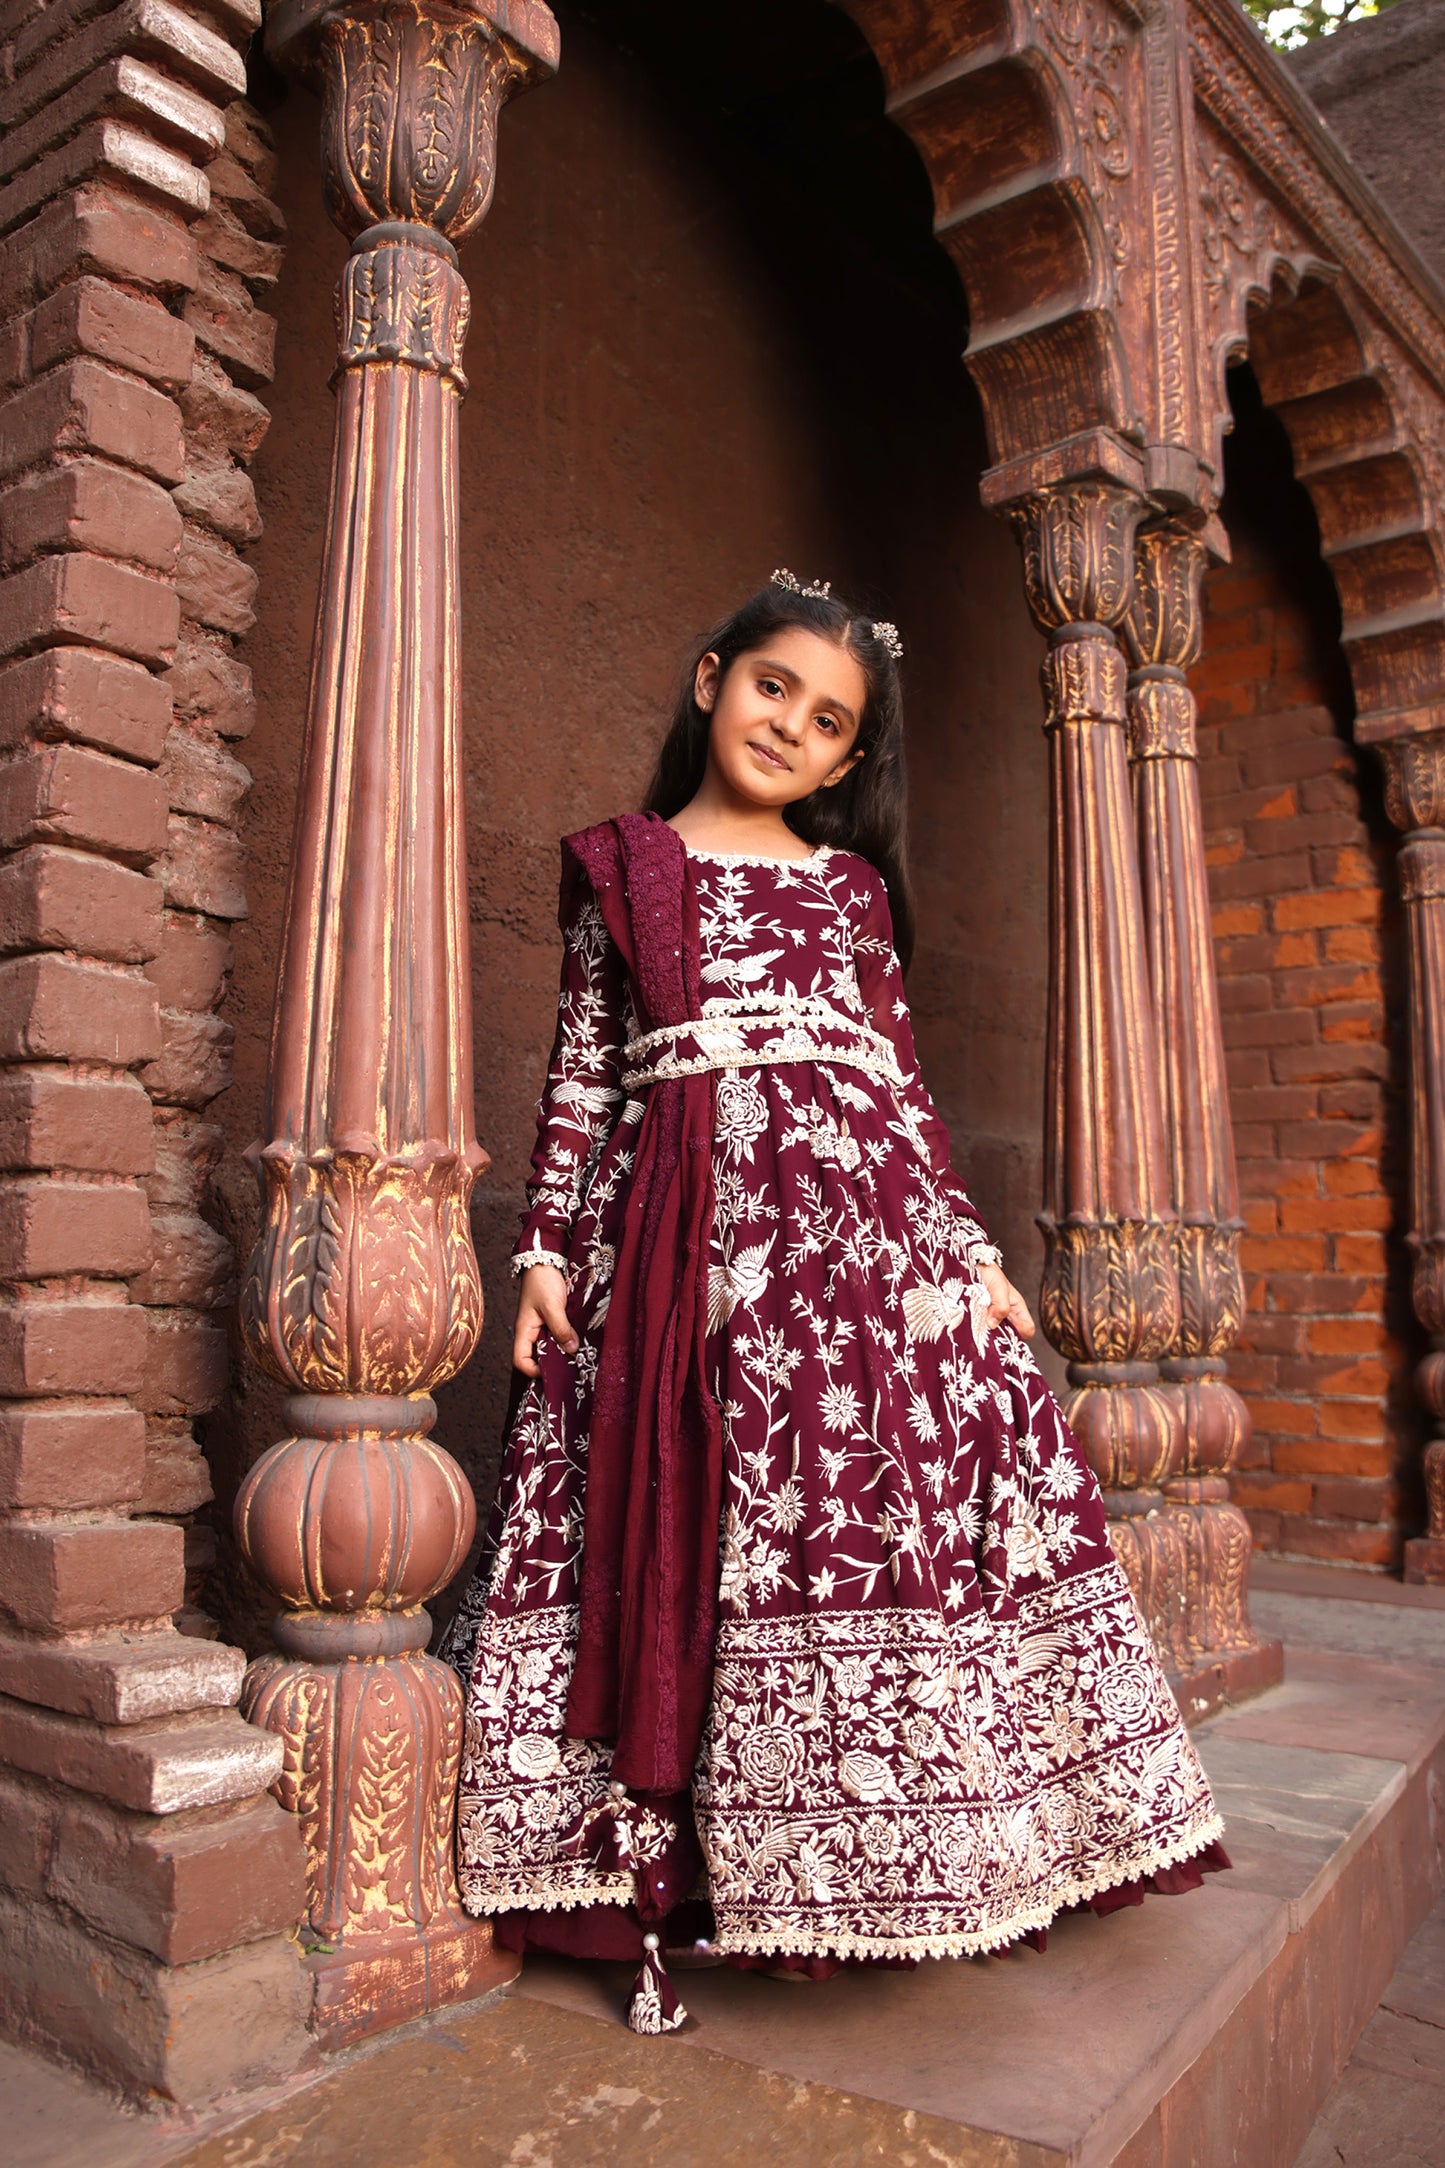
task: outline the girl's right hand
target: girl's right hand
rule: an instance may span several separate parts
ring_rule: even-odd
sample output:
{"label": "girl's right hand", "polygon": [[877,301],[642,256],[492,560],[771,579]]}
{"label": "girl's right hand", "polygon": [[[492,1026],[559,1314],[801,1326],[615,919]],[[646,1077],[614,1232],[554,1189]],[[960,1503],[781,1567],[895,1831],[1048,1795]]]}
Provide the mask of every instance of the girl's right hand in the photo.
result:
{"label": "girl's right hand", "polygon": [[565,1355],[575,1354],[580,1342],[567,1317],[567,1281],[562,1271],[553,1265],[542,1263],[526,1267],[521,1277],[512,1359],[515,1368],[531,1378],[540,1375],[535,1349],[542,1332],[548,1332]]}

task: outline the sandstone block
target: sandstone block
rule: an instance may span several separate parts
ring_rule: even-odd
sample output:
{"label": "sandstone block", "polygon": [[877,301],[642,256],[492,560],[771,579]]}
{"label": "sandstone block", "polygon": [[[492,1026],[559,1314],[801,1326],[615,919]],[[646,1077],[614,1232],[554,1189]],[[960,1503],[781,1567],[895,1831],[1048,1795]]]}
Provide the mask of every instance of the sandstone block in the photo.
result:
{"label": "sandstone block", "polygon": [[[214,1496],[208,1464],[193,1435],[189,1419],[151,1417],[146,1422],[144,1477],[137,1510],[158,1515],[193,1515]],[[188,1577],[192,1569],[188,1544],[185,1561]]]}
{"label": "sandstone block", "polygon": [[112,277],[162,294],[188,291],[200,273],[197,250],[180,221],[160,208],[100,186],[55,202],[0,245],[0,317],[7,317],[36,302],[78,275]]}
{"label": "sandstone block", "polygon": [[12,1766],[110,1799],[114,1804],[150,1814],[167,1814],[254,1798],[266,1790],[280,1772],[282,1747],[279,1737],[249,1724],[234,1711],[157,1719],[131,1725],[107,1727],[0,1696],[0,1751]]}
{"label": "sandstone block", "polygon": [[[235,1257],[229,1242],[195,1214],[160,1212],[148,1216],[151,1253],[149,1265],[130,1282],[131,1301],[150,1306],[213,1310],[235,1298]],[[3,1228],[3,1197],[0,1197],[0,1228]]]}
{"label": "sandstone block", "polygon": [[228,827],[173,812],[169,818],[166,856],[163,871],[167,907],[198,912],[212,918],[231,921],[247,917],[244,877],[244,854],[238,836]]}
{"label": "sandstone block", "polygon": [[0,770],[0,847],[16,848],[32,840],[77,843],[141,864],[155,857],[167,842],[166,788],[151,770],[116,760],[82,747],[44,747]]}
{"label": "sandstone block", "polygon": [[228,1374],[227,1334],[218,1326],[186,1309],[140,1311],[148,1320],[145,1370],[137,1402],[149,1414],[164,1416],[190,1416],[212,1409],[224,1395]]}
{"label": "sandstone block", "polygon": [[187,475],[174,494],[174,503],[188,519],[205,525],[233,544],[243,545],[258,538],[262,530],[254,487],[247,472],[229,455],[198,451],[188,468]]}
{"label": "sandstone block", "polygon": [[166,1010],[160,1017],[161,1045],[158,1057],[144,1066],[140,1078],[157,1104],[202,1109],[230,1084],[234,1029],[215,1015]]}
{"label": "sandstone block", "polygon": [[305,1908],[304,1855],[297,1823],[269,1798],[255,1800],[218,1818],[139,1816],[89,1798],[64,1799],[53,1831],[47,1878],[48,1889],[95,1927],[178,1966],[289,1930]]}
{"label": "sandstone block", "polygon": [[0,1769],[0,1886],[11,1891],[40,1895],[46,1891],[49,1867],[59,1815],[59,1797],[39,1783]]}
{"label": "sandstone block", "polygon": [[150,1102],[142,1086],[135,1079],[82,1077],[63,1069],[13,1069],[0,1075],[0,1167],[7,1170],[62,1169],[82,1173],[137,1175],[148,1173],[154,1164],[155,1148]]}
{"label": "sandstone block", "polygon": [[70,1644],[0,1633],[0,1694],[106,1725],[132,1725],[165,1716],[233,1708],[240,1694],[245,1665],[243,1653],[214,1640],[202,1641],[180,1635],[167,1625],[152,1630],[93,1637]]}
{"label": "sandstone block", "polygon": [[7,1976],[0,1984],[0,2014],[11,2029],[42,2039],[95,2076],[132,2094],[196,2107],[231,2091],[278,2083],[315,2058],[308,2027],[313,1986],[291,1941],[279,1936],[182,1966],[173,1966],[70,1921],[51,1904],[11,1897],[0,1911],[0,1929],[7,1951]]}
{"label": "sandstone block", "polygon": [[38,378],[0,407],[0,477],[17,473],[62,452],[92,452],[139,470],[170,486],[181,480],[185,469],[180,410],[173,399],[86,356]]}
{"label": "sandstone block", "polygon": [[30,475],[0,496],[0,568],[12,570],[40,552],[81,549],[137,562],[164,574],[175,571],[183,532],[180,514],[170,493],[148,478],[108,462],[87,457]]}
{"label": "sandstone block", "polygon": [[47,845],[30,845],[0,867],[0,951],[60,948],[122,964],[147,962],[161,945],[161,883],[88,853]]}
{"label": "sandstone block", "polygon": [[[183,1589],[183,1542],[181,1529],[164,1522],[117,1519],[89,1521],[25,1521],[0,1525],[0,1606],[23,1630],[61,1634],[131,1620],[168,1617],[181,1600]],[[37,1768],[38,1774],[60,1774],[59,1769]]]}
{"label": "sandstone block", "polygon": [[[88,1399],[52,1403],[16,1401],[0,1408],[0,1510],[81,1510],[132,1503],[139,1498],[145,1474],[145,1427],[143,1414],[127,1404]],[[0,1675],[0,1691],[24,1692],[13,1685],[7,1686]]]}
{"label": "sandstone block", "polygon": [[182,541],[175,583],[184,614],[205,627],[234,635],[246,633],[254,621],[258,577],[253,568],[242,561],[229,546],[190,529]]}
{"label": "sandstone block", "polygon": [[202,721],[224,738],[239,739],[248,735],[254,724],[254,700],[251,671],[226,648],[204,639],[183,638],[165,682],[173,700],[176,721]]}
{"label": "sandstone block", "polygon": [[41,740],[70,739],[152,766],[159,761],[173,715],[166,683],[139,664],[86,648],[60,646],[13,663],[0,671],[0,747],[8,750],[32,735]]}
{"label": "sandstone block", "polygon": [[214,923],[169,911],[163,918],[160,947],[146,974],[156,989],[162,1010],[208,1012],[218,999],[233,958],[232,944],[222,929]]}
{"label": "sandstone block", "polygon": [[280,275],[284,249],[277,243],[259,238],[248,232],[226,203],[213,195],[211,210],[193,229],[197,245],[205,257],[241,278],[252,292],[269,288]]}
{"label": "sandstone block", "polygon": [[77,553],[44,559],[0,582],[0,659],[47,643],[72,642],[101,646],[145,663],[165,663],[173,653],[179,631],[180,607],[172,582],[93,555]]}
{"label": "sandstone block", "polygon": [[0,964],[0,1060],[91,1060],[123,1068],[154,1058],[159,1049],[160,1033],[154,991],[143,978],[49,953],[22,956]]}
{"label": "sandstone block", "polygon": [[137,1391],[146,1372],[146,1311],[123,1302],[80,1298],[0,1304],[0,1393],[29,1398],[61,1398],[73,1395],[127,1395]]}
{"label": "sandstone block", "polygon": [[42,1175],[0,1182],[0,1280],[35,1280],[73,1274],[127,1277],[146,1271],[152,1254],[149,1208],[143,1190],[131,1184],[108,1181],[60,1180]]}
{"label": "sandstone block", "polygon": [[257,397],[235,385],[217,359],[204,351],[198,351],[192,376],[179,401],[188,441],[203,446],[227,449],[240,458],[249,459],[261,442],[271,421],[268,410]]}
{"label": "sandstone block", "polygon": [[99,278],[83,277],[63,287],[35,310],[29,324],[30,365],[35,375],[82,354],[144,377],[167,391],[188,383],[194,363],[195,333],[156,301],[136,297]]}

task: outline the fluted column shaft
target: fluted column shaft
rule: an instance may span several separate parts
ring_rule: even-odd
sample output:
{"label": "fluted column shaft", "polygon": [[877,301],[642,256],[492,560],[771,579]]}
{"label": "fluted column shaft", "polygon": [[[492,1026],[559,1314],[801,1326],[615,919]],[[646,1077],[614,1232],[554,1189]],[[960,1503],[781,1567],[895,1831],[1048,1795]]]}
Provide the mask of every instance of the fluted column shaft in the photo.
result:
{"label": "fluted column shaft", "polygon": [[1417,1386],[1435,1433],[1425,1447],[1423,1467],[1428,1513],[1427,1533],[1405,1545],[1405,1579],[1445,1586],[1445,736],[1430,734],[1381,746],[1386,778],[1386,805],[1392,821],[1405,832],[1398,859],[1400,890],[1405,909],[1410,985],[1409,1042],[1410,1079],[1411,1225],[1408,1239],[1414,1252],[1413,1301],[1416,1314],[1434,1344],[1417,1370]]}
{"label": "fluted column shaft", "polygon": [[1160,1385],[1159,1360],[1178,1338],[1179,1296],[1156,1030],[1126,742],[1126,663],[1115,636],[1130,603],[1135,535],[1145,503],[1123,484],[1100,479],[1054,485],[1008,507],[1022,545],[1029,606],[1051,642],[1042,671],[1050,752],[1050,980],[1045,1129],[1045,1265],[1041,1304],[1044,1331],[1069,1362],[1067,1414],[1101,1481],[1116,1547],[1161,1647],[1171,1648],[1176,1597],[1163,1487],[1177,1468],[1177,1410]]}
{"label": "fluted column shaft", "polygon": [[1161,1378],[1177,1406],[1177,1461],[1165,1488],[1182,1538],[1183,1601],[1175,1612],[1174,1668],[1182,1675],[1221,1655],[1256,1647],[1246,1604],[1251,1538],[1244,1515],[1230,1502],[1227,1478],[1250,1434],[1247,1408],[1225,1379],[1225,1357],[1243,1322],[1239,1200],[1214,958],[1197,768],[1196,711],[1185,673],[1199,654],[1205,544],[1197,529],[1173,520],[1148,527],[1136,538],[1134,589],[1124,631],[1132,664],[1128,698],[1139,861],[1150,975],[1158,1022],[1162,1095],[1180,1308],[1177,1332],[1161,1363]]}
{"label": "fluted column shaft", "polygon": [[265,1141],[255,1149],[265,1215],[242,1295],[242,1327],[255,1360],[289,1387],[290,1434],[254,1467],[236,1503],[238,1535],[249,1564],[284,1606],[272,1629],[280,1652],[251,1666],[247,1713],[281,1735],[286,1753],[277,1796],[301,1818],[309,1862],[308,1936],[317,1953],[319,2031],[333,2046],[486,1987],[507,1968],[458,1900],[452,1851],[462,1700],[454,1674],[425,1654],[430,1625],[424,1605],[466,1556],[476,1508],[457,1463],[430,1441],[434,1389],[469,1359],[482,1323],[467,1204],[483,1155],[474,1132],[458,667],[458,413],[469,302],[452,243],[482,218],[491,198],[497,114],[508,93],[556,58],[546,9],[430,5],[418,0],[291,1],[270,18],[273,48],[320,79],[327,207],[354,243],[338,289],[337,416],[329,509],[268,1083]]}

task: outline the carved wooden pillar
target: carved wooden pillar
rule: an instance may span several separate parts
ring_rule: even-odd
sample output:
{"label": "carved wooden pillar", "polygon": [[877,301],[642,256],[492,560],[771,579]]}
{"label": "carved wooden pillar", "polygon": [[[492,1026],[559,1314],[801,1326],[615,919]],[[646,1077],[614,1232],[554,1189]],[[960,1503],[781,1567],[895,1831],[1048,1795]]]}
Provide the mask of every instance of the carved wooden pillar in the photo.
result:
{"label": "carved wooden pillar", "polygon": [[1103,479],[1054,484],[1007,507],[1021,541],[1029,606],[1051,642],[1043,668],[1051,785],[1050,998],[1046,1098],[1043,1326],[1069,1364],[1068,1416],[1102,1483],[1115,1546],[1166,1661],[1175,1664],[1183,1580],[1182,1537],[1165,1506],[1164,1485],[1176,1472],[1178,1397],[1160,1390],[1158,1359],[1174,1346],[1180,1324],[1174,1229],[1126,741],[1126,663],[1114,635],[1130,603],[1135,532],[1146,506],[1135,490]]}
{"label": "carved wooden pillar", "polygon": [[354,244],[338,289],[338,399],[331,495],[269,1077],[266,1141],[257,1150],[265,1222],[242,1295],[243,1328],[254,1359],[291,1388],[290,1434],[255,1466],[236,1504],[239,1539],[253,1570],[282,1600],[274,1654],[250,1668],[247,1712],[284,1740],[281,1801],[299,1815],[306,1841],[318,2030],[331,2046],[483,1990],[511,1969],[458,1901],[451,1851],[462,1703],[454,1675],[427,1655],[427,1601],[465,1557],[476,1512],[461,1470],[428,1439],[436,1414],[429,1392],[471,1356],[482,1312],[467,1206],[482,1155],[473,1128],[468,942],[458,698],[457,431],[468,298],[452,244],[481,220],[491,198],[497,114],[508,93],[556,60],[556,30],[545,8],[292,0],[269,20],[271,50],[320,78],[327,206]]}
{"label": "carved wooden pillar", "polygon": [[1436,1434],[1425,1448],[1424,1471],[1429,1518],[1427,1534],[1405,1544],[1405,1580],[1445,1586],[1445,735],[1398,739],[1380,747],[1386,778],[1386,807],[1393,822],[1405,832],[1398,860],[1401,892],[1405,907],[1410,980],[1411,1245],[1414,1251],[1413,1299],[1416,1313],[1434,1343],[1417,1371],[1417,1385]]}
{"label": "carved wooden pillar", "polygon": [[[1170,520],[1146,528],[1136,539],[1133,595],[1123,626],[1133,669],[1128,682],[1129,731],[1149,972],[1158,1021],[1162,1099],[1180,1308],[1177,1330],[1160,1366],[1164,1388],[1177,1405],[1177,1458],[1163,1489],[1182,1540],[1183,1583],[1172,1656],[1176,1678],[1193,1699],[1214,1697],[1278,1669],[1277,1646],[1263,1651],[1250,1625],[1246,1590],[1252,1542],[1245,1517],[1229,1500],[1227,1477],[1249,1437],[1246,1405],[1225,1380],[1225,1354],[1240,1332],[1245,1302],[1237,1248],[1242,1228],[1218,1002],[1198,783],[1195,704],[1184,674],[1198,656],[1201,637],[1200,593],[1207,549],[1198,525]],[[1199,1681],[1200,1671],[1222,1672],[1217,1680]]]}

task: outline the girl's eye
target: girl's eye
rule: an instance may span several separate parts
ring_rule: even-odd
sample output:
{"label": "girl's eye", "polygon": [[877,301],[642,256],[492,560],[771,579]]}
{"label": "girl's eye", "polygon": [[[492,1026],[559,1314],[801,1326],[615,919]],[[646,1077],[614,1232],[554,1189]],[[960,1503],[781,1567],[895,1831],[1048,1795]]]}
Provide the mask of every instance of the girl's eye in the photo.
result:
{"label": "girl's eye", "polygon": [[759,681],[760,689],[769,694],[783,695],[784,689],[778,680],[765,678]]}
{"label": "girl's eye", "polygon": [[836,720],[829,715],[824,714],[816,718],[820,728],[832,735],[838,735],[840,726]]}

